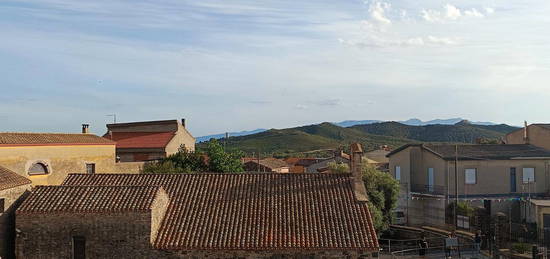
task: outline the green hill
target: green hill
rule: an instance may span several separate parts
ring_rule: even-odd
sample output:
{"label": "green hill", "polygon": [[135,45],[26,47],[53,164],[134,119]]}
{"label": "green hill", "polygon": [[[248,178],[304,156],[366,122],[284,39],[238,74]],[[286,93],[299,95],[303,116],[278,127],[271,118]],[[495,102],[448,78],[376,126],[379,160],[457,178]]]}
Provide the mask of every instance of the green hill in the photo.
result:
{"label": "green hill", "polygon": [[[254,152],[285,154],[293,154],[311,151],[327,149],[334,149],[342,146],[346,146],[353,142],[358,142],[363,144],[366,150],[375,149],[382,145],[388,145],[397,147],[414,141],[388,136],[380,136],[362,132],[356,129],[340,127],[329,123],[323,123],[319,124],[285,129],[273,129],[263,132],[246,136],[230,137],[227,142],[228,149],[238,149],[250,154]],[[199,148],[205,144],[199,143]]]}
{"label": "green hill", "polygon": [[[507,125],[493,125],[489,126],[479,125],[474,125],[464,122],[453,125],[410,126],[395,122],[384,122],[365,125],[358,125],[346,128],[329,123],[325,123],[285,129],[273,129],[263,132],[245,136],[231,137],[227,140],[227,148],[241,150],[249,154],[260,152],[264,154],[295,155],[300,153],[330,149],[346,146],[354,142],[361,143],[366,151],[376,149],[383,144],[395,148],[408,143],[419,142],[455,142],[474,143],[477,138],[494,139],[499,139],[506,133],[518,129]],[[199,149],[207,143],[198,143]]]}
{"label": "green hill", "polygon": [[475,143],[476,139],[480,138],[498,140],[506,134],[518,128],[503,124],[497,125],[476,125],[465,122],[460,122],[454,125],[442,125],[410,126],[395,122],[385,122],[365,125],[357,125],[350,128],[352,128],[366,133],[389,136],[410,139],[425,142],[452,142]]}

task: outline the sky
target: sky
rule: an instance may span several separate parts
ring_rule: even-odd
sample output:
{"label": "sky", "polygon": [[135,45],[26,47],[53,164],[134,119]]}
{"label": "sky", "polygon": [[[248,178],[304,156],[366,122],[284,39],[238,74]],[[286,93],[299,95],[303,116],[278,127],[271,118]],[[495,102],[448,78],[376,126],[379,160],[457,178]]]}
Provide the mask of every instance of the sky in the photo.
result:
{"label": "sky", "polygon": [[194,136],[261,128],[282,128],[329,121],[378,119],[383,120],[428,119],[462,117],[474,121],[489,121],[519,125],[523,122],[550,122],[550,1],[542,0],[411,1],[299,0],[252,1],[118,0],[1,0],[0,8],[0,131],[59,132],[79,132],[81,123],[89,123],[92,132],[102,135],[113,118],[105,115],[116,114],[119,122],[186,118],[188,128]]}

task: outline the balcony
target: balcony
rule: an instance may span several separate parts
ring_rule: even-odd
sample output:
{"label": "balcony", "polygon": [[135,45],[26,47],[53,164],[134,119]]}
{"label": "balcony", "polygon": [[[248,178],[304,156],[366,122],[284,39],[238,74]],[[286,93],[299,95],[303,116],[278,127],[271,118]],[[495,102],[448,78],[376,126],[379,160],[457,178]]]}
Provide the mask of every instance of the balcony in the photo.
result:
{"label": "balcony", "polygon": [[414,192],[424,194],[441,195],[445,195],[447,194],[447,190],[445,186],[433,185],[413,184],[411,184],[411,192]]}

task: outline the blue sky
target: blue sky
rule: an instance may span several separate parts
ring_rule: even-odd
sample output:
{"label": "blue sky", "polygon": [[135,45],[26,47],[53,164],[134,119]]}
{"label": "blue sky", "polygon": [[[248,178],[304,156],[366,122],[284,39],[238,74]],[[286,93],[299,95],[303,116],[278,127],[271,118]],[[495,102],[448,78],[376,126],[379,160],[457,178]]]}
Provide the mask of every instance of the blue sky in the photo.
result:
{"label": "blue sky", "polygon": [[550,2],[490,0],[472,1],[303,1],[289,0],[265,1],[99,0],[91,1],[69,0],[2,0],[0,4],[0,68],[1,74],[0,131],[79,132],[81,122],[90,123],[93,132],[101,134],[112,119],[104,115],[116,113],[120,122],[146,120],[186,118],[191,132],[196,136],[222,132],[261,128],[281,128],[325,121],[356,119],[400,120],[415,117],[423,119],[462,117],[473,120],[502,122],[519,125],[525,120],[532,122],[549,122],[550,104]]}

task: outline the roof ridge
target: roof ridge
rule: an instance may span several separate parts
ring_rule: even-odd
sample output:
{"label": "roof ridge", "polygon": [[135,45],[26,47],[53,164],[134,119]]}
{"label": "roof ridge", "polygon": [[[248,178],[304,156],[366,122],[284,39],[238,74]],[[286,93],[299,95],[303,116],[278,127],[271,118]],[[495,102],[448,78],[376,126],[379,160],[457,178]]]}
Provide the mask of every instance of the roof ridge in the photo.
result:
{"label": "roof ridge", "polygon": [[98,135],[91,133],[72,133],[54,132],[16,132],[6,131],[4,132],[0,132],[0,134],[59,134],[76,135],[91,135],[100,137]]}
{"label": "roof ridge", "polygon": [[192,173],[172,174],[145,173],[136,174],[134,173],[99,173],[95,174],[79,173],[70,173],[67,175],[89,175],[91,176],[108,175],[133,176],[138,175],[282,175],[280,176],[287,175],[299,176],[320,175],[350,175],[350,173],[286,173],[264,172],[240,172],[226,173],[204,172],[200,172],[196,173]]}

